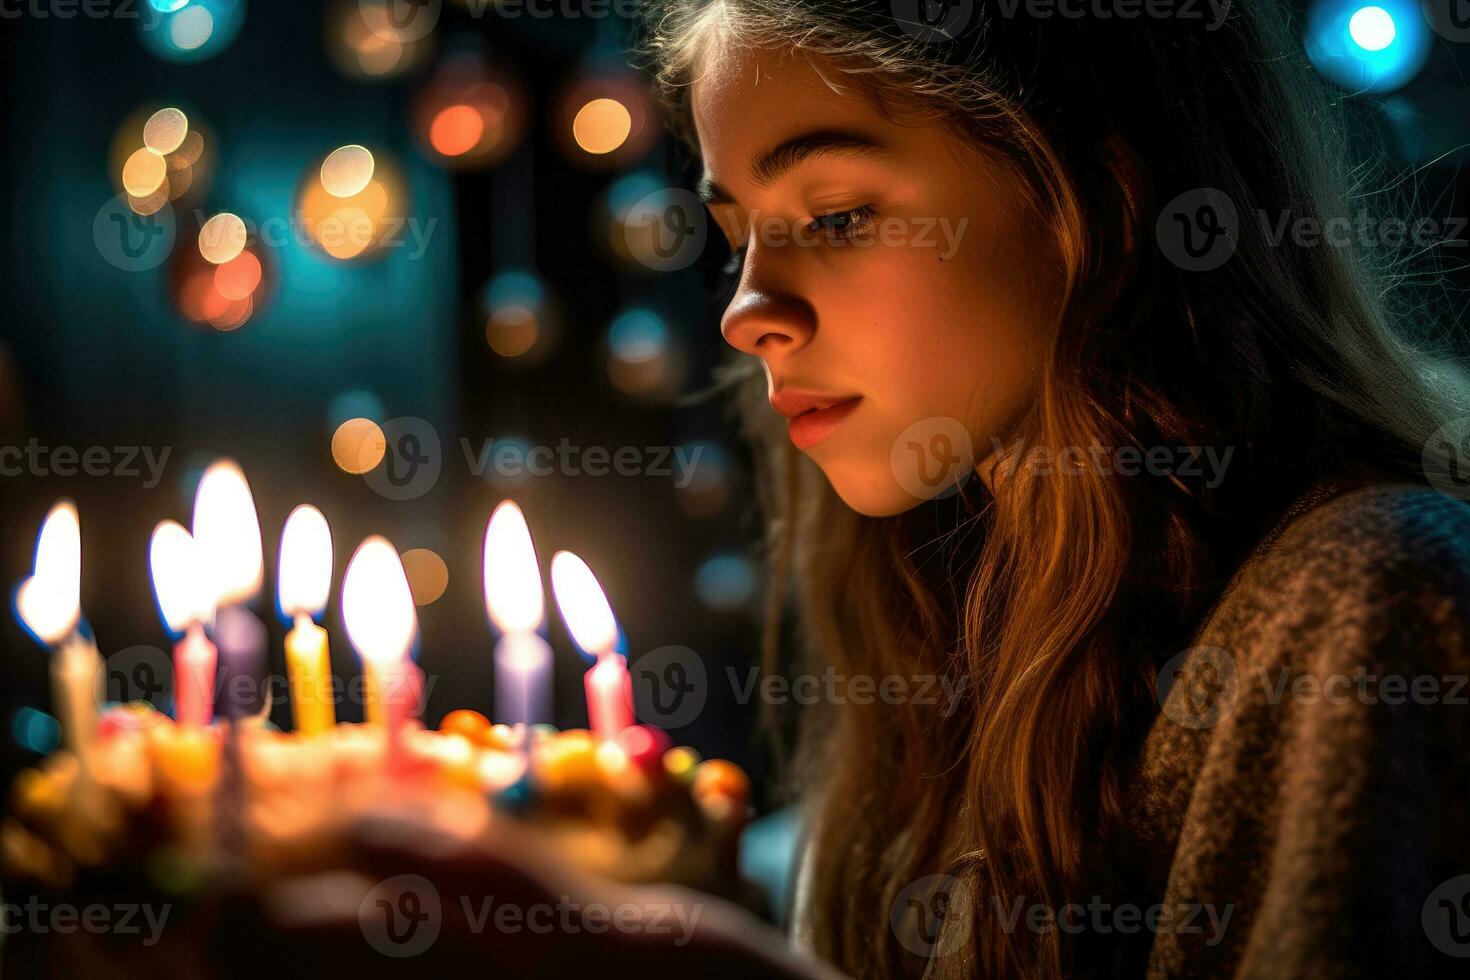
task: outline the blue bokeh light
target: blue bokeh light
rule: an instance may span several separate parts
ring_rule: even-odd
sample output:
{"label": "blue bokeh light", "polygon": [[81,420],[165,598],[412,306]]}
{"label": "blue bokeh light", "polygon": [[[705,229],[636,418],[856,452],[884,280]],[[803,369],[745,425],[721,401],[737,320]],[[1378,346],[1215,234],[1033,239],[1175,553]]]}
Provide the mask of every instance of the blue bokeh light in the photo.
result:
{"label": "blue bokeh light", "polygon": [[12,720],[12,734],[17,744],[28,751],[41,755],[48,755],[57,748],[60,742],[60,727],[58,721],[50,715],[28,706],[21,706],[14,714]]}
{"label": "blue bokeh light", "polygon": [[1432,37],[1418,4],[1409,0],[1381,0],[1366,4],[1358,0],[1318,0],[1307,13],[1305,44],[1311,63],[1328,79],[1351,91],[1385,92],[1404,86],[1423,68],[1429,53]]}
{"label": "blue bokeh light", "polygon": [[164,60],[177,63],[195,63],[211,58],[228,48],[237,37],[245,16],[246,0],[151,0],[138,22],[140,39],[147,50]]}

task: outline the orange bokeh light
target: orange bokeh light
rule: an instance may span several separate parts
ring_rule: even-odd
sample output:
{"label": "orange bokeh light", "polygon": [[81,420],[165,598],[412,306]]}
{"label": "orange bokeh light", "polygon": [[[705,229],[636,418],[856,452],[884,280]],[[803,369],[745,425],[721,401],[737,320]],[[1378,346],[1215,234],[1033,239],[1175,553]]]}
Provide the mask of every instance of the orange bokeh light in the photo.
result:
{"label": "orange bokeh light", "polygon": [[225,298],[232,301],[247,299],[261,282],[262,274],[261,264],[254,254],[247,250],[228,262],[216,267],[213,278],[213,286]]}
{"label": "orange bokeh light", "polygon": [[429,135],[430,143],[436,151],[447,157],[460,156],[473,150],[479,143],[485,132],[485,122],[479,111],[469,105],[457,104],[445,108],[439,111],[432,122]]}

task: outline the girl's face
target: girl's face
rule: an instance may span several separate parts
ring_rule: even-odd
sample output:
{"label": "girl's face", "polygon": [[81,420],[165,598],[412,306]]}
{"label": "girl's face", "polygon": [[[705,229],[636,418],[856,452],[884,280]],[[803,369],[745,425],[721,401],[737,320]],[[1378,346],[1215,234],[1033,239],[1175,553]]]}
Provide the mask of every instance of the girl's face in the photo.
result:
{"label": "girl's face", "polygon": [[731,345],[763,360],[773,410],[789,418],[789,438],[820,466],[840,497],[856,511],[877,517],[899,513],[940,492],[992,455],[1030,403],[1062,289],[1054,239],[1025,204],[1025,187],[1011,171],[932,121],[903,126],[884,119],[861,92],[834,92],[808,59],[715,46],[692,87],[692,107],[705,169],[700,192],[732,248],[745,248],[737,290],[722,318],[722,334]]}

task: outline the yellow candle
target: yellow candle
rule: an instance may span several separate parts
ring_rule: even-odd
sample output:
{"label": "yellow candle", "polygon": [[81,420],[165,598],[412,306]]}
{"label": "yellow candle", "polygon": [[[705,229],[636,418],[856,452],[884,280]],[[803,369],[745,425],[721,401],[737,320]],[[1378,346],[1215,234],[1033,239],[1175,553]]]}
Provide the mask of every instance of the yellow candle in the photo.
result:
{"label": "yellow candle", "polygon": [[304,735],[316,735],[328,731],[336,722],[330,682],[331,676],[327,632],[304,614],[297,614],[294,627],[286,637],[286,654],[292,701],[293,720],[296,730]]}
{"label": "yellow candle", "polygon": [[294,627],[287,635],[285,646],[295,729],[303,735],[318,735],[330,730],[336,724],[327,632],[311,619],[325,607],[330,586],[332,566],[332,547],[330,529],[320,510],[303,504],[292,511],[283,528],[278,580],[280,607],[284,613],[294,618]]}
{"label": "yellow candle", "polygon": [[65,745],[86,761],[95,737],[97,718],[97,707],[101,700],[100,680],[103,662],[95,645],[78,634],[74,634],[61,645],[52,658],[53,695]]}

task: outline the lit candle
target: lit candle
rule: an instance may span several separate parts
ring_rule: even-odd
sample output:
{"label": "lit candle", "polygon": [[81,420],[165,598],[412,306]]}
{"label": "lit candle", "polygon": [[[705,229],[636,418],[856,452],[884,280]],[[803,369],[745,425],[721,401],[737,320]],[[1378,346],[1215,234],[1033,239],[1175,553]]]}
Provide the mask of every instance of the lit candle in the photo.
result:
{"label": "lit candle", "polygon": [[175,646],[173,659],[174,677],[175,720],[179,725],[207,726],[212,721],[217,650],[204,633],[204,623],[213,617],[200,568],[195,540],[183,526],[173,521],[163,521],[155,527],[150,543],[150,565],[157,602],[169,633],[182,637]]}
{"label": "lit candle", "polygon": [[605,595],[591,570],[582,559],[570,552],[560,551],[553,556],[551,571],[553,588],[558,606],[574,639],[583,650],[596,655],[597,663],[585,673],[584,679],[590,727],[600,739],[614,738],[633,722],[631,679],[623,659],[614,649],[617,638],[617,625]]}
{"label": "lit candle", "polygon": [[196,493],[193,518],[193,532],[207,586],[216,606],[214,639],[218,648],[219,686],[225,716],[233,720],[249,717],[263,708],[263,693],[260,682],[265,660],[265,629],[257,617],[242,605],[257,596],[263,579],[262,547],[258,518],[249,486],[239,465],[224,459],[211,465],[204,473]]}
{"label": "lit candle", "polygon": [[278,585],[281,614],[294,619],[294,626],[287,636],[285,646],[295,728],[304,735],[316,735],[329,731],[336,721],[330,690],[331,676],[327,632],[312,620],[324,610],[330,585],[332,566],[332,546],[329,526],[320,511],[308,505],[301,505],[291,512],[283,530],[279,564]]}
{"label": "lit candle", "polygon": [[16,609],[23,623],[40,641],[54,650],[51,665],[53,696],[65,743],[86,766],[96,730],[102,660],[93,641],[81,635],[80,584],[81,551],[78,514],[74,503],[63,499],[50,508],[39,535],[33,574],[21,584],[15,596]]}
{"label": "lit candle", "polygon": [[416,707],[417,693],[413,668],[407,659],[417,628],[412,596],[398,553],[384,537],[372,536],[363,541],[347,565],[342,588],[342,610],[349,638],[374,682],[368,686],[369,708],[378,711],[386,730],[388,768],[394,772],[402,766],[403,725]]}
{"label": "lit candle", "polygon": [[530,532],[519,506],[506,500],[496,507],[487,527],[483,555],[483,578],[485,602],[489,617],[502,634],[494,649],[496,720],[513,725],[548,721],[551,714],[550,704],[551,648],[537,633],[544,619],[544,598],[538,562]]}

